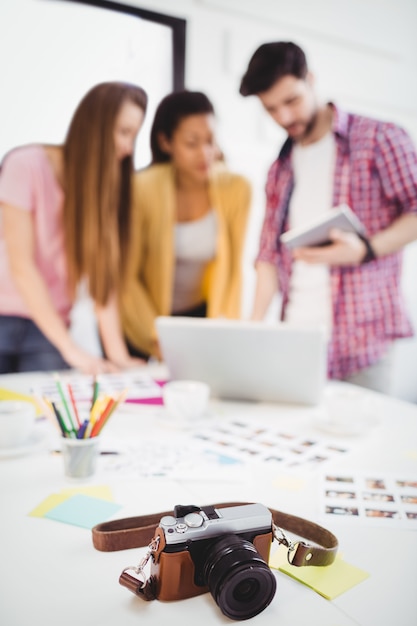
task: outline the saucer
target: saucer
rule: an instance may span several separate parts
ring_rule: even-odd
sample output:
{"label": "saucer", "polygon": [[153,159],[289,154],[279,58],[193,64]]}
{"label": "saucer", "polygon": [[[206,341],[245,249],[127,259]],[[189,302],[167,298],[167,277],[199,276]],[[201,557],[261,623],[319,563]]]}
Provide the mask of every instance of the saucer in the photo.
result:
{"label": "saucer", "polygon": [[34,431],[27,440],[26,442],[19,446],[6,448],[0,448],[0,460],[2,459],[13,458],[26,455],[31,454],[35,452],[41,448],[45,438],[45,433],[40,431],[35,427]]}

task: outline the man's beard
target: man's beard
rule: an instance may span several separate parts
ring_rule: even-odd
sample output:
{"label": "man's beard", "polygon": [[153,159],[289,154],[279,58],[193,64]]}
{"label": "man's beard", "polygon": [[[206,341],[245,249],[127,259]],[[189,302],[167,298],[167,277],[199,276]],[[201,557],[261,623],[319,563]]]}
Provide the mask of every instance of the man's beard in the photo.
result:
{"label": "man's beard", "polygon": [[287,128],[285,128],[291,138],[296,142],[300,142],[306,139],[310,135],[314,128],[316,124],[318,117],[318,113],[317,109],[315,109],[305,127],[304,131],[299,135],[295,137],[289,133]]}

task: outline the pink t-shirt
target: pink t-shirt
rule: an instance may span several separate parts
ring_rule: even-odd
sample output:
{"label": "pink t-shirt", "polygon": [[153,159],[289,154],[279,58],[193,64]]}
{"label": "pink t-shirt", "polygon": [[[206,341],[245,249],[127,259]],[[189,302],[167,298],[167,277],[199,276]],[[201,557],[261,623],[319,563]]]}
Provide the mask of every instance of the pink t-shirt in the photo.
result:
{"label": "pink t-shirt", "polygon": [[[35,262],[47,285],[54,305],[61,317],[68,323],[71,301],[68,294],[67,266],[64,247],[64,235],[62,226],[63,192],[57,181],[46,153],[41,145],[30,145],[12,150],[5,158],[0,171],[0,204],[6,204],[31,213],[33,222],[35,237]],[[11,276],[5,246],[4,235],[0,218],[0,314],[27,317],[31,316]]]}

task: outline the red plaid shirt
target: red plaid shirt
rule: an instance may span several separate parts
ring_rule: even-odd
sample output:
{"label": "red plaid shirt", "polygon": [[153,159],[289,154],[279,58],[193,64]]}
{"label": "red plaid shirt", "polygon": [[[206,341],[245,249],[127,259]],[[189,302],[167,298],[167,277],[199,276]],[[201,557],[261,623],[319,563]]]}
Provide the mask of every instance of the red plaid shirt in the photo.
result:
{"label": "red plaid shirt", "polygon": [[[334,109],[333,131],[336,143],[336,158],[333,193],[333,207],[346,202],[363,222],[370,237],[389,226],[396,218],[407,213],[417,214],[417,155],[414,145],[405,131],[393,124],[343,112],[332,105]],[[328,374],[330,378],[342,379],[378,361],[386,351],[388,344],[397,338],[412,336],[413,331],[406,312],[400,286],[401,278],[402,251],[359,266],[333,266],[330,271],[333,312],[333,327],[328,349]],[[291,161],[292,142],[287,138],[278,157],[269,170],[266,188],[266,208],[257,260],[276,265],[283,299],[282,319],[285,319],[285,310],[288,299],[292,262],[290,253],[279,241],[279,236],[288,229],[288,206],[294,183]]]}

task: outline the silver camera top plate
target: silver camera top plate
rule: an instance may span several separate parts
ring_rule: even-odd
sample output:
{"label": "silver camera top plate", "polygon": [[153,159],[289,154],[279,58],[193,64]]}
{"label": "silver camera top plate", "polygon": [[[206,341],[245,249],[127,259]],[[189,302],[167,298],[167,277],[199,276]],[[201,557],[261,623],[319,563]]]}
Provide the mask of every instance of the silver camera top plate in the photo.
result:
{"label": "silver camera top plate", "polygon": [[272,515],[269,509],[260,503],[214,509],[208,515],[204,507],[198,512],[191,512],[180,518],[162,518],[159,525],[163,529],[167,545],[173,545],[187,541],[192,541],[213,538],[227,533],[236,534],[248,531],[267,530],[272,528]]}

